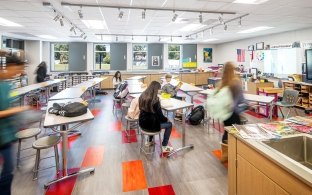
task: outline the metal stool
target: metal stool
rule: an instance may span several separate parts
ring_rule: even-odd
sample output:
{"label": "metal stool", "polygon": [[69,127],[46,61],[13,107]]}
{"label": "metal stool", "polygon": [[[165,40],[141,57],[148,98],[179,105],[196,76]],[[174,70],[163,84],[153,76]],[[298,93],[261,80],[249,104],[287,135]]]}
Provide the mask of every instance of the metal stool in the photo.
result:
{"label": "metal stool", "polygon": [[113,113],[115,111],[116,107],[116,105],[121,103],[122,101],[123,100],[114,98],[113,101]]}
{"label": "metal stool", "polygon": [[[60,143],[61,139],[61,137],[57,136],[47,136],[40,138],[34,142],[32,147],[35,149],[36,149],[36,155],[35,166],[33,170],[33,180],[36,180],[38,175],[39,170],[40,156],[40,150],[49,148],[54,147],[55,156],[56,168],[56,173],[58,173],[59,169],[59,158],[57,144]],[[41,169],[44,170],[52,167],[47,167],[49,168]],[[44,159],[49,158],[51,157],[45,157],[47,158],[42,158]]]}
{"label": "metal stool", "polygon": [[243,116],[240,116],[241,125],[243,125],[247,124],[248,120],[248,119]]}
{"label": "metal stool", "polygon": [[123,103],[121,106],[122,115],[121,118],[123,118],[123,117],[126,113],[126,112],[130,106],[130,103]]}
{"label": "metal stool", "polygon": [[142,151],[147,155],[153,154],[155,151],[155,145],[154,143],[153,150],[153,151],[148,153],[148,152],[145,151],[144,146],[144,136],[153,136],[154,142],[155,140],[155,136],[158,135],[159,135],[159,142],[161,154],[163,153],[162,146],[161,131],[161,130],[157,132],[150,132],[146,130],[141,128],[141,140],[140,151]]}
{"label": "metal stool", "polygon": [[130,135],[131,137],[130,132],[130,124],[132,123],[136,123],[137,125],[138,134],[140,134],[139,125],[139,119],[132,119],[127,116],[125,116],[126,122],[126,127],[125,132],[127,137],[129,138]]}
{"label": "metal stool", "polygon": [[35,137],[36,141],[37,140],[37,136],[41,133],[41,129],[37,128],[29,128],[31,129],[27,129],[17,132],[15,135],[15,136],[18,140],[18,144],[17,159],[17,167],[19,166],[20,160],[20,156],[21,150],[24,150],[29,149],[32,147],[21,149],[21,144],[22,140],[31,138]]}

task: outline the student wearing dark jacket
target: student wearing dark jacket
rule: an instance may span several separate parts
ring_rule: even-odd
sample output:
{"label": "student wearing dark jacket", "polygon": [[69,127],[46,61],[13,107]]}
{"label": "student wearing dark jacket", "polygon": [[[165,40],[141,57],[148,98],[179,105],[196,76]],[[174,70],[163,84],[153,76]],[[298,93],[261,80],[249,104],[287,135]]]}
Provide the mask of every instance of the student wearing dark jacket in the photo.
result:
{"label": "student wearing dark jacket", "polygon": [[[139,123],[140,127],[147,131],[153,132],[157,132],[164,128],[166,130],[165,131],[162,144],[163,150],[163,152],[169,152],[173,150],[173,148],[169,146],[168,147],[168,143],[170,136],[172,128],[172,124],[163,114],[161,108],[160,101],[158,97],[158,91],[159,91],[161,87],[160,83],[156,81],[152,81],[148,88],[143,92],[139,98],[139,109],[140,107]],[[146,145],[151,145],[153,141],[151,136],[149,139]]]}
{"label": "student wearing dark jacket", "polygon": [[46,77],[47,77],[47,67],[46,62],[42,61],[44,62],[42,62],[39,64],[37,69],[36,72],[37,76],[36,77],[37,84],[38,83],[44,82]]}

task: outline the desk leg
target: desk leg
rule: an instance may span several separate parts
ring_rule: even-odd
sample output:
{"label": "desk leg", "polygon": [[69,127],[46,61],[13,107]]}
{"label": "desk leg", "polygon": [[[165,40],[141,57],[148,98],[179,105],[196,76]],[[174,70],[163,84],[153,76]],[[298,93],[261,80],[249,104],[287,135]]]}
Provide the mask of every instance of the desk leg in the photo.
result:
{"label": "desk leg", "polygon": [[269,112],[270,121],[272,121],[273,109],[273,102],[271,102],[270,105],[270,114]]}
{"label": "desk leg", "polygon": [[43,186],[46,189],[51,185],[58,182],[65,180],[74,176],[76,176],[84,173],[88,173],[93,174],[95,170],[95,168],[92,168],[82,169],[77,172],[76,172],[69,174],[68,175],[67,168],[67,157],[68,147],[67,149],[68,143],[68,125],[63,125],[61,126],[62,144],[62,165],[63,173],[61,177],[49,182]]}
{"label": "desk leg", "polygon": [[185,113],[182,114],[182,147],[175,150],[168,155],[167,158],[170,158],[172,155],[177,153],[183,150],[188,149],[194,149],[194,145],[193,144],[187,145],[185,143],[185,116],[188,110],[188,108]]}

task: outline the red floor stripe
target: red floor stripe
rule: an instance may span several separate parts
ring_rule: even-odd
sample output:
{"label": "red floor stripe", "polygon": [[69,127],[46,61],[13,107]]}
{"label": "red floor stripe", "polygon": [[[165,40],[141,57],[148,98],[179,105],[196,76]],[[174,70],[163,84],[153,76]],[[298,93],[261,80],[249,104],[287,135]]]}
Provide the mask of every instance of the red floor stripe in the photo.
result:
{"label": "red floor stripe", "polygon": [[141,160],[136,160],[138,161],[132,161],[124,162],[122,163],[122,167],[123,187],[123,192],[127,192],[132,191],[146,189],[147,187],[147,182],[145,176],[143,164]]}
{"label": "red floor stripe", "polygon": [[93,167],[101,165],[103,161],[104,151],[104,146],[92,146],[90,147],[89,147],[84,157],[84,159],[82,163],[81,167]]}
{"label": "red floor stripe", "polygon": [[264,118],[265,118],[265,116],[258,114],[252,111],[246,111],[245,113],[250,115],[259,119]]}
{"label": "red floor stripe", "polygon": [[[75,176],[70,178],[54,184],[49,187],[45,194],[46,195],[71,195],[72,193],[76,182],[77,176]],[[78,168],[74,168],[72,169],[68,169],[68,174],[81,170]]]}
{"label": "red floor stripe", "polygon": [[197,99],[194,99],[193,102],[197,104],[203,104],[203,102]]}
{"label": "red floor stripe", "polygon": [[148,188],[149,195],[175,195],[175,193],[173,189],[172,185],[165,185],[167,186],[162,186],[158,187]]}
{"label": "red floor stripe", "polygon": [[214,128],[220,132],[223,133],[224,131],[224,127],[222,122],[220,122],[220,128],[217,120],[214,121],[214,122],[213,128]]}
{"label": "red floor stripe", "polygon": [[[212,153],[218,160],[221,160],[222,153],[221,150],[213,150]],[[225,163],[221,163],[227,168],[228,168],[228,162],[223,162]]]}
{"label": "red floor stripe", "polygon": [[121,121],[115,121],[111,123],[111,125],[110,130],[115,131],[121,131],[122,129],[122,125]]}
{"label": "red floor stripe", "polygon": [[177,131],[178,130],[174,127],[173,126],[171,133],[170,138],[181,138],[181,133]]}
{"label": "red floor stripe", "polygon": [[[67,146],[69,150],[75,142],[80,136],[81,135],[69,135],[68,137],[68,141],[67,144],[68,142]],[[63,149],[62,148],[62,143],[61,141],[58,145],[59,150]]]}
{"label": "red floor stripe", "polygon": [[137,142],[136,130],[130,130],[130,134],[128,137],[127,135],[125,131],[126,130],[122,131],[121,136],[122,134],[122,142],[123,144],[128,143],[132,143]]}

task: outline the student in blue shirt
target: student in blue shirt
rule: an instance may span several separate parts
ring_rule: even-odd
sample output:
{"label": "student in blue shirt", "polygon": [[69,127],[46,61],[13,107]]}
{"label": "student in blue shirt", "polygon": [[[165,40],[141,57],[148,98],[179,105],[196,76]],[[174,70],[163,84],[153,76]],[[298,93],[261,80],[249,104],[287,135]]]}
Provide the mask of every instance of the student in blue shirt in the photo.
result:
{"label": "student in blue shirt", "polygon": [[15,139],[15,134],[18,128],[15,126],[14,115],[21,112],[25,111],[29,108],[25,106],[21,107],[14,107],[10,108],[10,95],[11,85],[8,79],[14,78],[15,76],[24,72],[24,64],[19,64],[14,63],[10,64],[6,64],[6,66],[0,65],[0,155],[3,160],[3,164],[2,171],[0,177],[0,195],[11,195],[11,186],[13,178],[13,172],[14,168],[13,161],[13,150],[12,143]]}

